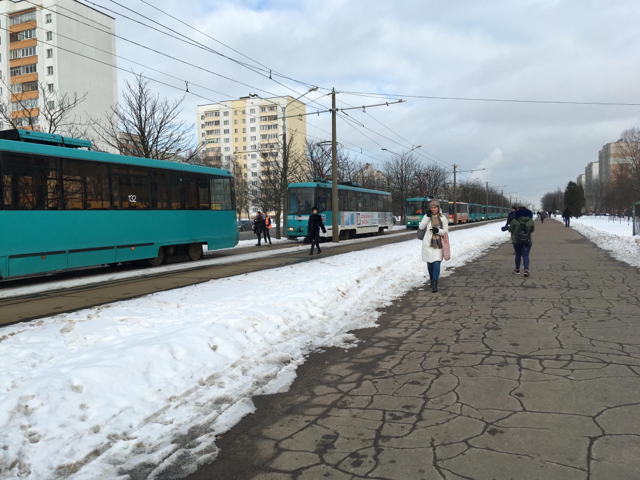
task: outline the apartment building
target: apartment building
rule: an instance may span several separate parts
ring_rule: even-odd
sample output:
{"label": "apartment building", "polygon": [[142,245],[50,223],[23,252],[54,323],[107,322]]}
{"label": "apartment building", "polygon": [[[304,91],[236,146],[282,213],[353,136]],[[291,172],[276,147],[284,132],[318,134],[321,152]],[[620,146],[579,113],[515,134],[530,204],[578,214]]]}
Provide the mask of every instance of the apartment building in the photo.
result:
{"label": "apartment building", "polygon": [[585,174],[579,174],[577,178],[577,185],[582,185],[584,189],[585,186],[585,182],[586,176]]}
{"label": "apartment building", "polygon": [[[49,106],[54,108],[60,97],[66,94],[70,96],[87,94],[86,100],[75,108],[74,114],[78,123],[86,121],[85,111],[95,118],[102,117],[107,110],[117,102],[117,83],[115,51],[115,19],[75,0],[0,0],[0,75],[2,79],[0,86],[0,96],[18,125],[27,128],[32,124],[34,129],[45,128],[44,107]],[[5,121],[2,128],[12,128]]]}
{"label": "apartment building", "polygon": [[620,140],[616,142],[606,144],[599,152],[599,160],[598,164],[599,170],[599,178],[605,186],[608,184],[619,167],[617,166],[630,162],[629,154],[633,148],[632,144]]}
{"label": "apartment building", "polygon": [[[235,163],[239,170],[239,174],[251,185],[257,185],[262,175],[262,167],[266,161],[280,162],[282,158],[282,141],[285,125],[289,141],[293,134],[292,151],[303,153],[306,149],[306,105],[290,96],[263,98],[248,96],[237,100],[225,101],[215,104],[201,105],[197,107],[198,141],[204,144],[205,162],[210,165],[232,170]],[[250,208],[254,212],[258,210],[258,206],[254,206]]]}

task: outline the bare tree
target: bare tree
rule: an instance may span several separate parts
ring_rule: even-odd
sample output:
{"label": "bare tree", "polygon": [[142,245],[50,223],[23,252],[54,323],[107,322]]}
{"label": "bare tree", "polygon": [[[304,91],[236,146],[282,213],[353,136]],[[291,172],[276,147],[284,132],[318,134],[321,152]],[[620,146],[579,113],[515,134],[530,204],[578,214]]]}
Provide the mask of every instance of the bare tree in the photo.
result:
{"label": "bare tree", "polygon": [[[12,93],[10,102],[0,101],[0,114],[3,120],[13,128],[27,128],[53,134],[62,134],[82,138],[86,138],[87,125],[82,123],[81,119],[75,114],[75,109],[86,100],[88,93],[78,94],[61,93],[41,83],[30,82],[34,90]],[[8,85],[3,78],[2,82],[8,91],[12,91],[12,85]],[[24,84],[18,84],[22,89]]]}
{"label": "bare tree", "polygon": [[247,178],[245,176],[239,163],[234,160],[233,170],[234,178],[235,195],[236,205],[236,210],[239,220],[242,216],[242,211],[246,212],[247,218],[250,218],[249,207],[250,209],[249,198],[249,191]]}
{"label": "bare tree", "polygon": [[100,141],[122,154],[164,160],[176,160],[176,155],[180,154],[183,159],[188,162],[199,154],[203,143],[194,148],[193,135],[194,125],[179,119],[181,113],[184,96],[177,100],[160,99],[159,94],[154,95],[149,86],[149,81],[139,73],[132,82],[125,81],[125,90],[122,103],[114,105],[106,112],[104,121],[92,118],[93,130]]}
{"label": "bare tree", "polygon": [[600,179],[593,179],[586,183],[585,187],[586,199],[587,208],[597,213],[601,211],[603,201],[605,193],[605,187]]}
{"label": "bare tree", "polygon": [[417,178],[416,173],[418,172],[419,164],[416,157],[410,153],[395,156],[386,162],[384,172],[390,183],[393,202],[393,211],[394,215],[399,213],[402,217],[402,221],[404,222],[406,200],[417,193]]}
{"label": "bare tree", "polygon": [[445,197],[446,186],[449,181],[450,173],[444,168],[434,164],[428,165],[419,165],[416,170],[417,187],[418,191],[417,194],[421,196],[429,196],[441,198]]}
{"label": "bare tree", "polygon": [[[630,198],[640,199],[640,128],[636,127],[631,128],[623,131],[621,135],[621,143],[620,150],[625,162],[621,165],[616,174],[618,178],[617,181],[619,188],[625,188],[629,191],[623,193]],[[621,175],[628,175],[629,181],[622,179]]]}
{"label": "bare tree", "polygon": [[285,145],[281,141],[270,143],[268,148],[262,150],[260,163],[261,173],[260,177],[248,184],[249,200],[251,204],[258,205],[265,211],[275,211],[276,238],[281,238],[281,218],[287,214],[288,200],[287,195],[289,183],[307,181],[308,170],[304,154],[294,150],[296,132],[290,132]]}

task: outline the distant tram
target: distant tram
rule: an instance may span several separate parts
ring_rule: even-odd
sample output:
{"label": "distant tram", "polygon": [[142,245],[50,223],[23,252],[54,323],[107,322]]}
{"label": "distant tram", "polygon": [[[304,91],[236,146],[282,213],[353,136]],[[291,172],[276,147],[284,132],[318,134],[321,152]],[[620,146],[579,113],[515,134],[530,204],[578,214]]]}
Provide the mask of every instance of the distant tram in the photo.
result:
{"label": "distant tram", "polygon": [[[381,234],[393,225],[391,194],[386,192],[361,188],[360,184],[350,182],[338,185],[339,232],[340,238],[347,239],[363,234]],[[313,182],[305,183],[296,183],[288,185],[288,210],[286,234],[289,239],[307,235],[308,220],[313,206],[317,207],[327,230],[326,234],[321,231],[319,236],[332,238],[333,233],[332,226],[333,222],[331,198],[332,182],[328,180],[316,178]]]}
{"label": "distant tram", "polygon": [[0,131],[0,223],[2,230],[0,237],[0,279],[19,276],[74,268],[143,260],[154,266],[161,265],[168,256],[184,256],[196,261],[202,257],[204,244],[211,250],[236,246],[239,240],[235,207],[233,177],[229,171],[185,164],[82,150],[93,145],[88,141],[24,130]]}
{"label": "distant tram", "polygon": [[[453,202],[442,199],[438,199],[441,205],[442,212],[448,216],[449,223],[452,224],[454,220],[454,216],[457,210],[457,217],[458,223],[476,222],[488,219],[506,218],[508,214],[509,209],[500,207],[482,205],[473,203],[457,202],[455,206]],[[416,197],[407,199],[405,216],[405,224],[406,228],[418,228],[420,222],[429,209],[429,204],[435,197],[424,196],[422,197]]]}

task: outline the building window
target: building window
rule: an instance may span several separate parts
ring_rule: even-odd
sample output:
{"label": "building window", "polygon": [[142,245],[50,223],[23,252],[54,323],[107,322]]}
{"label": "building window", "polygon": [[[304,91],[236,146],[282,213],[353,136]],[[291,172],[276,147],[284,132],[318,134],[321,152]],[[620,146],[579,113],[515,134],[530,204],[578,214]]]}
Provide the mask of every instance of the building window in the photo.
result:
{"label": "building window", "polygon": [[246,142],[246,137],[243,137],[243,142]]}
{"label": "building window", "polygon": [[230,132],[230,130],[228,129],[224,129],[223,133],[225,134],[229,134]]}
{"label": "building window", "polygon": [[246,119],[243,118],[242,121],[243,125],[244,124],[246,123]]}
{"label": "building window", "polygon": [[251,158],[254,159],[256,159],[256,154],[251,154]]}
{"label": "building window", "polygon": [[224,143],[229,143],[230,141],[230,139],[229,138],[225,138],[224,141]]}
{"label": "building window", "polygon": [[256,119],[254,118],[250,118],[250,123],[255,123],[256,121]]}
{"label": "building window", "polygon": [[237,118],[235,121],[234,119],[234,124],[237,124],[238,122]]}
{"label": "building window", "polygon": [[46,40],[48,41],[52,41],[52,33],[51,31],[47,31],[46,34]]}
{"label": "building window", "polygon": [[31,46],[33,47],[29,47],[12,50],[10,52],[10,58],[11,60],[16,59],[18,59],[36,55],[36,46]]}
{"label": "building window", "polygon": [[223,116],[229,116],[229,112],[228,111],[224,111],[223,114]]}
{"label": "building window", "polygon": [[11,26],[36,20],[35,11],[25,13],[21,14],[10,17],[10,24]]}
{"label": "building window", "polygon": [[48,89],[49,94],[54,92],[54,84],[51,84],[51,83],[47,85]]}
{"label": "building window", "polygon": [[251,127],[250,130],[252,132],[256,132],[256,127]]}
{"label": "building window", "polygon": [[251,136],[250,139],[252,141],[256,141],[256,136]]}
{"label": "building window", "polygon": [[237,117],[238,114],[238,111],[236,110],[235,109],[234,113]]}
{"label": "building window", "polygon": [[29,39],[34,38],[36,38],[36,29],[28,29],[30,30],[26,30],[19,32],[15,32],[10,34],[10,42],[15,42]]}
{"label": "building window", "polygon": [[53,49],[47,49],[46,52],[46,58],[52,58],[53,56]]}
{"label": "building window", "polygon": [[224,147],[224,151],[226,152],[230,152],[230,147]]}
{"label": "building window", "polygon": [[237,134],[238,133],[238,129],[235,129],[234,133]]}
{"label": "building window", "polygon": [[[223,125],[229,125],[229,120],[224,120],[223,123]],[[227,113],[226,111],[225,113]]]}
{"label": "building window", "polygon": [[246,128],[243,128],[243,133],[246,133]]}
{"label": "building window", "polygon": [[10,68],[10,75],[11,77],[28,74],[37,72],[36,67],[37,64],[28,64],[30,65],[25,65],[17,67]]}
{"label": "building window", "polygon": [[201,120],[204,120],[205,118],[204,114],[203,116],[202,114],[200,117]]}
{"label": "building window", "polygon": [[202,134],[201,134],[202,139],[203,138],[207,135],[203,132]]}
{"label": "building window", "polygon": [[52,14],[46,14],[45,17],[45,23],[52,23]]}
{"label": "building window", "polygon": [[250,113],[253,114],[255,113],[255,108],[251,108],[253,109],[250,109]]}
{"label": "building window", "polygon": [[47,102],[48,104],[48,108],[51,110],[55,109],[55,101],[52,100]]}
{"label": "building window", "polygon": [[257,177],[258,176],[257,172],[251,172],[251,176],[253,177]]}
{"label": "building window", "polygon": [[20,101],[12,102],[11,107],[12,111],[17,111],[29,109],[38,108],[38,98],[34,99],[24,99]]}
{"label": "building window", "polygon": [[53,66],[48,66],[47,69],[47,75],[53,75]]}

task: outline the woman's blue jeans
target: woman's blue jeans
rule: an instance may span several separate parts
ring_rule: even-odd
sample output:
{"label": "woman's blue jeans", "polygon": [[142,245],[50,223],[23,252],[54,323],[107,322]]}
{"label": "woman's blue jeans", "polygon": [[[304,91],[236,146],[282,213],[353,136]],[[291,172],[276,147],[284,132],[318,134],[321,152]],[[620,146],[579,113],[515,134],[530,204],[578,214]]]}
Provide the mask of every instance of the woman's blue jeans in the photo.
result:
{"label": "woman's blue jeans", "polygon": [[441,263],[440,261],[436,261],[438,262],[427,263],[429,275],[431,280],[435,280],[435,281],[439,280]]}
{"label": "woman's blue jeans", "polygon": [[515,267],[518,271],[520,268],[521,260],[523,261],[525,270],[528,270],[530,262],[529,255],[532,247],[532,243],[524,244],[514,243],[514,249],[516,253],[515,262]]}

